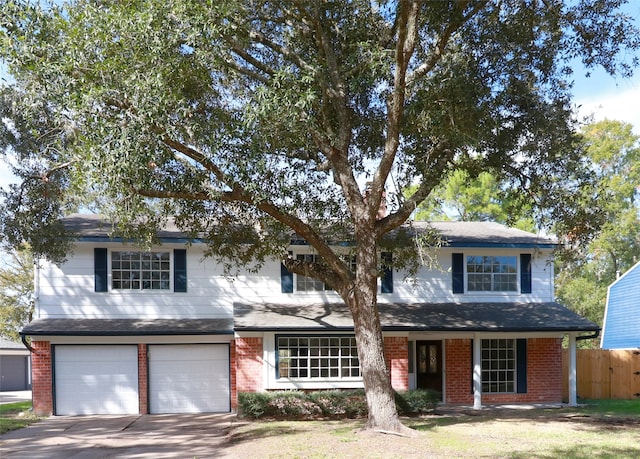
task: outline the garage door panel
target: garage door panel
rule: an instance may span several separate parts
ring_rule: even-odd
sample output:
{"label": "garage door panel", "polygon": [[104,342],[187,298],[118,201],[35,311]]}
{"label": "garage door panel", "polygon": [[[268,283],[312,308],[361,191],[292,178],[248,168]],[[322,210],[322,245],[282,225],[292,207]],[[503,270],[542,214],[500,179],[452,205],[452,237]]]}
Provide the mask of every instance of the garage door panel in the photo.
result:
{"label": "garage door panel", "polygon": [[225,412],[230,410],[229,372],[229,351],[227,345],[161,345],[149,346],[149,377],[150,409],[152,413],[187,413],[210,412]]}
{"label": "garage door panel", "polygon": [[20,355],[8,355],[4,356],[0,356],[0,391],[5,391],[26,390],[28,387],[28,357]]}
{"label": "garage door panel", "polygon": [[89,414],[135,414],[139,413],[137,346],[64,346],[55,347],[55,380],[56,414],[66,415]]}

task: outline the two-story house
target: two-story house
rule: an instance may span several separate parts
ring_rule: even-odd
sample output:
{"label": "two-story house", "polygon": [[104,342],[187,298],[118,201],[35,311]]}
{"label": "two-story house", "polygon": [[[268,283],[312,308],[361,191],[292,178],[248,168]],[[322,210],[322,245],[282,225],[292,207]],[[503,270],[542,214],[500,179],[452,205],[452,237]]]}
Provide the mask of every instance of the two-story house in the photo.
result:
{"label": "two-story house", "polygon": [[[41,414],[91,414],[219,412],[234,410],[238,392],[293,389],[360,388],[362,381],[350,314],[338,295],[316,280],[289,273],[278,260],[269,261],[257,272],[244,272],[230,277],[214,259],[204,257],[206,245],[200,241],[189,241],[177,229],[168,227],[159,234],[162,244],[147,252],[109,236],[111,226],[94,215],[73,215],[64,223],[79,235],[73,255],[61,266],[41,262],[37,270],[35,320],[21,332],[32,341],[34,411]],[[446,222],[430,224],[446,242],[437,252],[438,267],[420,269],[413,277],[394,269],[386,269],[379,283],[378,300],[388,365],[395,390],[430,388],[441,391],[443,403],[456,404],[562,402],[561,342],[567,334],[575,352],[575,341],[581,334],[598,332],[598,326],[554,302],[553,240],[493,223]],[[295,257],[315,257],[311,246],[293,242],[289,249]]]}

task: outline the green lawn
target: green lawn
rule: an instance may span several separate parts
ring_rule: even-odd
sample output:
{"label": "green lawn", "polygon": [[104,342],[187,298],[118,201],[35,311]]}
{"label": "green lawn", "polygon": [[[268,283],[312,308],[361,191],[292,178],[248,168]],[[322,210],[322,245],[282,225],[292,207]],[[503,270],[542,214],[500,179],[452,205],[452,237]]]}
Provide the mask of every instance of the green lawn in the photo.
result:
{"label": "green lawn", "polygon": [[633,400],[581,400],[579,410],[583,413],[606,416],[640,416],[640,398]]}
{"label": "green lawn", "polygon": [[9,431],[16,430],[27,426],[39,420],[30,410],[32,406],[32,401],[25,401],[23,402],[19,402],[0,405],[0,434],[3,434]]}
{"label": "green lawn", "polygon": [[355,458],[366,457],[371,459],[416,458],[441,458],[462,457],[467,458],[562,459],[589,459],[640,458],[640,400],[619,401],[611,400],[584,400],[578,408],[563,408],[520,410],[454,410],[441,407],[433,415],[405,418],[403,422],[418,432],[416,438],[409,438],[360,432],[365,420],[271,421],[255,421],[239,422],[230,433],[225,453],[230,457],[238,458],[259,456],[265,458],[291,457],[296,458]]}

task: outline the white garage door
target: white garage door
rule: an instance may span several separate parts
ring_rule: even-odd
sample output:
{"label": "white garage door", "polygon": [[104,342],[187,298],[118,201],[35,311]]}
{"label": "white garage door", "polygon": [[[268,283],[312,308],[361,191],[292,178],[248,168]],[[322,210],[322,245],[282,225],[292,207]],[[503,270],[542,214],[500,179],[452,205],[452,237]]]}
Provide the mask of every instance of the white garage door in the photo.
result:
{"label": "white garage door", "polygon": [[54,350],[55,368],[55,412],[59,415],[122,414],[139,414],[138,383],[138,359],[137,346],[123,345],[57,345]]}
{"label": "white garage door", "polygon": [[223,344],[194,344],[192,345],[150,345],[148,349],[149,369],[149,405],[151,413],[180,413],[225,412],[230,411],[229,345]]}

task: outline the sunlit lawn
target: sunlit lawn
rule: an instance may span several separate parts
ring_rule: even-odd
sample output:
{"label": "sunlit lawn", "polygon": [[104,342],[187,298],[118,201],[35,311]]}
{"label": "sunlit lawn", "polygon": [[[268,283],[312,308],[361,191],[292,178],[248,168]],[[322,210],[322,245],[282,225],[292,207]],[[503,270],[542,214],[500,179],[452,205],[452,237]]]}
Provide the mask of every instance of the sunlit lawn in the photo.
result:
{"label": "sunlit lawn", "polygon": [[25,427],[39,420],[30,410],[32,406],[32,401],[25,401],[23,402],[19,402],[0,405],[0,434]]}

